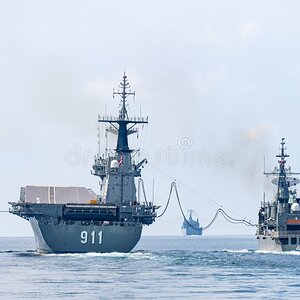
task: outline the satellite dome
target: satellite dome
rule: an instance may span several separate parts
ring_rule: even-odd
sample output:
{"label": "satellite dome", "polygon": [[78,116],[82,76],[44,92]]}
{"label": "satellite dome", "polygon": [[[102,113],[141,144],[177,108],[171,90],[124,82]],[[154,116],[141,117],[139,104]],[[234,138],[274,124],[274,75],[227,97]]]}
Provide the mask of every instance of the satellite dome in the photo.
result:
{"label": "satellite dome", "polygon": [[119,162],[116,160],[112,160],[110,166],[110,167],[115,169],[119,167]]}
{"label": "satellite dome", "polygon": [[291,212],[300,212],[300,207],[299,203],[293,203],[291,207]]}

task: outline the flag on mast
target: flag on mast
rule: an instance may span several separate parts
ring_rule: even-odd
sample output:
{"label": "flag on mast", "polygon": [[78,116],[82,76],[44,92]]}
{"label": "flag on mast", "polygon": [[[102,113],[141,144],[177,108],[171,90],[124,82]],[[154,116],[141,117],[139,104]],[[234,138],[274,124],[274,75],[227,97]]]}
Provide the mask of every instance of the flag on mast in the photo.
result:
{"label": "flag on mast", "polygon": [[121,166],[123,162],[123,156],[121,153],[121,156],[118,162],[119,166]]}

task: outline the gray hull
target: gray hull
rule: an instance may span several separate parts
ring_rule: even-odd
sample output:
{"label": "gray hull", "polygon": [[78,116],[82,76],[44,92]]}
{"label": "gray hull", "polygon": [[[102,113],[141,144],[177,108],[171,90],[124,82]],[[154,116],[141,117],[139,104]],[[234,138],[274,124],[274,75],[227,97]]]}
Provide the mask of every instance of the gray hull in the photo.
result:
{"label": "gray hull", "polygon": [[280,252],[291,251],[295,251],[299,244],[299,238],[297,238],[297,243],[292,245],[290,237],[289,239],[288,237],[288,244],[282,244],[278,238],[270,237],[272,236],[257,235],[257,239],[259,244],[259,250],[274,252]]}
{"label": "gray hull", "polygon": [[120,109],[117,117],[98,115],[98,122],[108,125],[105,129],[105,137],[109,133],[117,136],[117,143],[115,149],[108,149],[101,156],[100,149],[95,158],[91,173],[100,179],[100,194],[98,195],[88,188],[82,187],[32,186],[21,187],[20,197],[18,201],[8,202],[12,207],[9,212],[30,221],[35,237],[38,251],[46,253],[75,253],[98,252],[102,253],[111,252],[128,252],[132,250],[140,239],[143,225],[151,225],[157,216],[156,210],[160,207],[147,200],[143,181],[141,177],[142,170],[147,162],[145,158],[137,163],[133,158],[138,151],[130,149],[128,141],[129,135],[138,133],[137,125],[143,125],[148,123],[148,118],[138,117],[129,117],[127,110],[127,97],[135,95],[135,92],[131,92],[125,72],[118,87],[118,91],[112,94],[121,96]]}
{"label": "gray hull", "polygon": [[96,252],[100,253],[115,252],[129,252],[134,248],[140,239],[142,230],[142,225],[139,223],[116,223],[113,225],[95,225],[91,224],[87,225],[82,225],[81,223],[67,224],[40,223],[34,218],[30,218],[30,223],[34,232],[38,252],[43,253],[79,253]]}

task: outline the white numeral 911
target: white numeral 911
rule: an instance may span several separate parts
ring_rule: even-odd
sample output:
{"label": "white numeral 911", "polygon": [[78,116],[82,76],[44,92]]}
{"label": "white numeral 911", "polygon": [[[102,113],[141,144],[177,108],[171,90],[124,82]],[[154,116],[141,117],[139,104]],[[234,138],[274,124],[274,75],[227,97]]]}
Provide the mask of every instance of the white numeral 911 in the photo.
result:
{"label": "white numeral 911", "polygon": [[87,231],[82,231],[80,236],[81,238],[81,243],[83,244],[87,244],[89,241],[91,244],[95,244],[97,240],[99,245],[100,244],[101,245],[102,244],[103,236],[103,232],[101,231],[100,230],[97,237],[95,230],[94,232],[93,230],[90,234],[90,236]]}

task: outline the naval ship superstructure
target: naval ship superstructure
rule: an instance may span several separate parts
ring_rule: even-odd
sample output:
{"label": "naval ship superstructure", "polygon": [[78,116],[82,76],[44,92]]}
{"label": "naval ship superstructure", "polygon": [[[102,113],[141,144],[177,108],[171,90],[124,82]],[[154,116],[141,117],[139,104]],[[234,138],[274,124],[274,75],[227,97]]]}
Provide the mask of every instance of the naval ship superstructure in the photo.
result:
{"label": "naval ship superstructure", "polygon": [[189,218],[184,220],[182,226],[183,234],[187,236],[192,235],[202,235],[202,227],[200,227],[199,219],[194,220],[192,215],[193,211],[194,210],[189,210]]}
{"label": "naval ship superstructure", "polygon": [[297,198],[297,192],[295,187],[300,181],[299,179],[293,176],[300,174],[291,171],[291,167],[286,167],[286,158],[290,157],[286,153],[285,140],[283,137],[281,144],[280,154],[275,156],[278,158],[278,165],[273,172],[267,173],[263,173],[267,176],[273,176],[272,182],[276,187],[276,193],[274,199],[271,201],[266,202],[264,198],[258,215],[258,227],[256,235],[259,245],[260,250],[281,252],[279,251],[288,251],[299,250],[300,240],[300,198]]}
{"label": "naval ship superstructure", "polygon": [[45,253],[74,253],[97,252],[128,252],[133,249],[140,239],[143,225],[151,225],[155,220],[157,207],[145,199],[141,202],[137,197],[136,183],[141,183],[141,170],[146,162],[146,158],[135,164],[133,160],[134,150],[129,149],[128,136],[137,133],[137,125],[148,123],[148,118],[137,117],[129,118],[127,108],[127,96],[134,96],[136,92],[131,92],[127,77],[125,73],[117,91],[113,91],[113,96],[119,95],[121,99],[119,115],[115,117],[99,116],[98,121],[106,126],[105,130],[117,135],[117,144],[112,153],[105,155],[98,154],[92,167],[92,174],[100,178],[101,193],[97,196],[92,190],[81,187],[52,187],[30,186],[22,187],[19,202],[8,202],[12,207],[9,212],[30,221],[34,234],[38,252]]}

